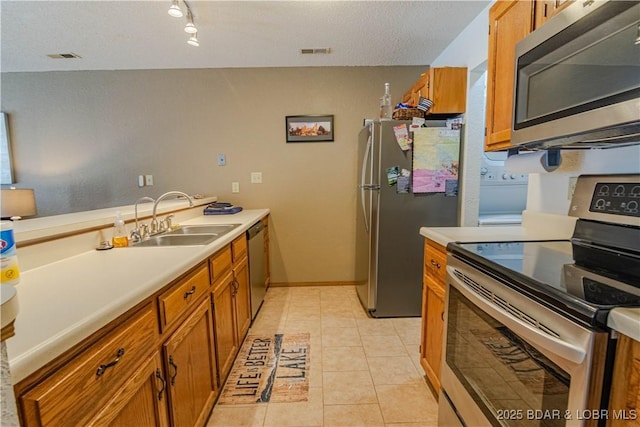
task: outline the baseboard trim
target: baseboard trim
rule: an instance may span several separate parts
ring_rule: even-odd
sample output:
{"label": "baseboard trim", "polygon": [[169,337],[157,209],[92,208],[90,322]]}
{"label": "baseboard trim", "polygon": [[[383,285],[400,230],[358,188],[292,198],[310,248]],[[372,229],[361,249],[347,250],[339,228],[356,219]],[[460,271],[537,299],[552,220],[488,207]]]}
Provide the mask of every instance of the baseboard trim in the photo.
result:
{"label": "baseboard trim", "polygon": [[351,282],[347,281],[336,281],[334,282],[271,282],[269,286],[272,287],[307,287],[322,286],[320,287],[329,286],[354,286],[358,283],[354,281]]}

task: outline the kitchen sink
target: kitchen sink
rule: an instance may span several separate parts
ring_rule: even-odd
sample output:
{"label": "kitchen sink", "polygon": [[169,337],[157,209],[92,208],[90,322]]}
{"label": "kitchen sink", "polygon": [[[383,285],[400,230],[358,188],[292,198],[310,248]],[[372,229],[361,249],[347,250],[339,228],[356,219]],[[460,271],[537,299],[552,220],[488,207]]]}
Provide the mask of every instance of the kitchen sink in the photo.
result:
{"label": "kitchen sink", "polygon": [[239,226],[241,224],[221,224],[217,225],[187,225],[172,231],[157,235],[151,237],[138,243],[133,244],[132,247],[148,247],[171,246],[206,245],[212,242]]}
{"label": "kitchen sink", "polygon": [[170,246],[206,245],[212,242],[221,236],[220,234],[196,234],[186,235],[165,234],[153,236],[148,239],[132,245],[132,247],[147,247]]}
{"label": "kitchen sink", "polygon": [[239,226],[241,224],[222,224],[218,225],[187,225],[167,233],[167,235],[200,235],[204,234],[221,236],[225,234]]}

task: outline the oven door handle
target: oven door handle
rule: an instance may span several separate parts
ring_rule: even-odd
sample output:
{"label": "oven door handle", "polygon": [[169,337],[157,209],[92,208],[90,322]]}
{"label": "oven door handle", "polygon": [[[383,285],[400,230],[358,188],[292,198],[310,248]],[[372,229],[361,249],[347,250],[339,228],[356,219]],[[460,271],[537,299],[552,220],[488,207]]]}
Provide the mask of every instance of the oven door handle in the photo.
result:
{"label": "oven door handle", "polygon": [[544,349],[569,361],[579,365],[584,361],[587,353],[586,349],[547,334],[531,326],[505,311],[501,308],[491,302],[479,297],[476,293],[449,271],[448,276],[448,282],[459,291],[475,305],[483,311],[497,320],[521,337],[538,347]]}

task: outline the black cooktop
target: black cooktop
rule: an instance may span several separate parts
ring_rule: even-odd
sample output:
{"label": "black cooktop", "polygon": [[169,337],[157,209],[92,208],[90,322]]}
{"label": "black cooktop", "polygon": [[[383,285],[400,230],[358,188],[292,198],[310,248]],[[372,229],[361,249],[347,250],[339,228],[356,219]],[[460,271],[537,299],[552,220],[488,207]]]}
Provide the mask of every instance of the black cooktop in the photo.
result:
{"label": "black cooktop", "polygon": [[[589,326],[605,326],[608,313],[612,308],[627,306],[640,307],[640,282],[635,277],[627,275],[622,269],[611,270],[588,263],[581,263],[584,248],[576,246],[570,241],[535,241],[531,242],[450,243],[447,247],[448,251],[509,286],[524,293],[557,312]],[[580,255],[577,263],[574,258],[576,254]],[[592,257],[598,259],[597,253]]]}

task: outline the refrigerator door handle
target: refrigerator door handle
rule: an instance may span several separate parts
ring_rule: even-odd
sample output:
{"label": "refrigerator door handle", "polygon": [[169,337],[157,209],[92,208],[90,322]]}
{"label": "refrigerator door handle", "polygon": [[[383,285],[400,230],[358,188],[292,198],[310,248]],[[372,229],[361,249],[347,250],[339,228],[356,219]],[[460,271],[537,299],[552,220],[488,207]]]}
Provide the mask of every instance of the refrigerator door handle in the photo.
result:
{"label": "refrigerator door handle", "polygon": [[372,144],[372,135],[370,134],[368,139],[366,148],[361,171],[361,186],[360,184],[361,194],[362,212],[364,216],[365,229],[368,234],[370,230],[368,221],[364,195],[365,190],[370,190],[372,186],[369,184],[365,184],[366,173],[367,169],[367,163],[369,158],[371,154]]}

